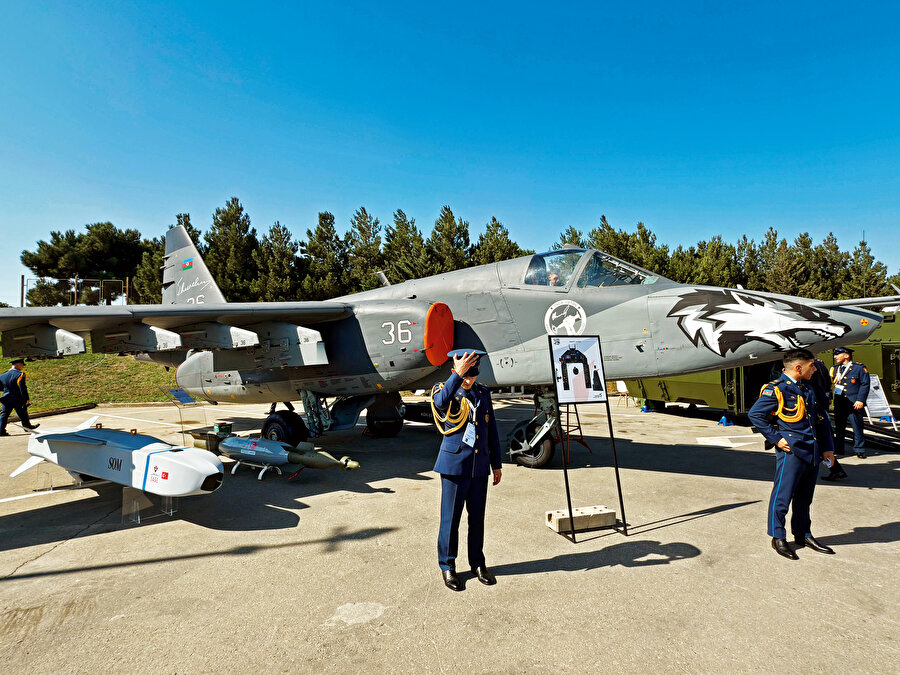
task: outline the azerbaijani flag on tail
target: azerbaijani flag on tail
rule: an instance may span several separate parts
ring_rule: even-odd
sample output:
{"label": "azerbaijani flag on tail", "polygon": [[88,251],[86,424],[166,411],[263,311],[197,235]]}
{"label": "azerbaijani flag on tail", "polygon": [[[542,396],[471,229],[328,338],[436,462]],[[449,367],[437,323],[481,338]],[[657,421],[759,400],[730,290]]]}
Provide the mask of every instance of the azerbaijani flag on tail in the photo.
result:
{"label": "azerbaijani flag on tail", "polygon": [[182,261],[182,270],[187,270],[192,268],[193,264],[193,258],[189,258]]}

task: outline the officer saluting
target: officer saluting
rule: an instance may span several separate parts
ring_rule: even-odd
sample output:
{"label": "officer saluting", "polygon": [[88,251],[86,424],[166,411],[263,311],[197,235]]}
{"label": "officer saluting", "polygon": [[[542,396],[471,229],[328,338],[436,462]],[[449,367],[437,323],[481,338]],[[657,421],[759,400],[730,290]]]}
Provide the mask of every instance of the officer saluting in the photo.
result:
{"label": "officer saluting", "polygon": [[493,474],[493,486],[501,481],[501,458],[499,437],[490,392],[486,386],[476,383],[479,358],[486,353],[475,349],[458,349],[447,353],[454,361],[453,371],[445,384],[437,384],[432,391],[432,409],[436,425],[444,436],[433,471],[441,474],[442,491],[440,527],[438,541],[438,559],[445,585],[453,591],[462,591],[463,587],[455,568],[458,546],[458,529],[463,507],[468,509],[468,562],[472,571],[483,585],[493,585],[497,581],[486,566],[483,550],[485,510],[489,475]]}
{"label": "officer saluting", "polygon": [[835,454],[843,455],[845,442],[844,437],[848,419],[853,430],[853,440],[854,451],[859,458],[866,459],[863,429],[863,411],[870,387],[870,379],[867,369],[863,364],[852,362],[852,350],[845,347],[837,347],[833,352],[836,365],[831,368],[831,376],[834,386]]}
{"label": "officer saluting", "polygon": [[830,449],[820,447],[817,437],[823,437],[831,431],[827,423],[827,411],[807,382],[816,370],[813,354],[804,348],[787,352],[784,357],[784,370],[778,379],[764,386],[758,399],[751,408],[748,415],[753,425],[776,449],[775,482],[768,509],[768,533],[772,538],[772,546],[778,554],[795,561],[799,558],[787,542],[785,524],[788,507],[792,508],[791,528],[796,544],[822,553],[833,554],[833,549],[819,543],[811,534],[810,510],[819,464],[824,458],[827,466],[834,462],[834,456]]}
{"label": "officer saluting", "polygon": [[32,425],[28,416],[27,407],[30,403],[26,382],[26,376],[24,372],[24,361],[21,357],[11,360],[11,368],[0,376],[0,402],[2,402],[2,409],[0,409],[0,436],[8,436],[6,429],[9,417],[13,409],[17,412],[23,428],[31,431],[40,425]]}

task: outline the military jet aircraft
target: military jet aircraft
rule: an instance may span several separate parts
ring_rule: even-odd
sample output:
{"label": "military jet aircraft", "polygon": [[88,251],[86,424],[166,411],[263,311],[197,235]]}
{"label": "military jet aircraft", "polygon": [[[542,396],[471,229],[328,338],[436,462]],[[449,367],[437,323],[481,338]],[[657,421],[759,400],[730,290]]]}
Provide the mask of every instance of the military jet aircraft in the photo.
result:
{"label": "military jet aircraft", "polygon": [[[196,398],[211,401],[271,402],[272,407],[262,429],[266,438],[293,443],[325,432],[353,427],[365,408],[368,431],[377,436],[394,436],[402,426],[405,409],[399,391],[426,389],[447,376],[447,352],[454,347],[476,347],[488,352],[482,360],[480,380],[492,388],[528,384],[549,395],[555,374],[549,358],[547,335],[601,335],[604,371],[608,379],[641,378],[713,370],[775,359],[785,350],[803,346],[815,351],[861,341],[880,325],[881,314],[866,309],[898,304],[900,296],[824,302],[763,292],[680,284],[599,251],[568,248],[400,283],[323,302],[227,303],[185,229],[177,225],[167,232],[163,278],[163,299],[160,305],[1,309],[0,320],[4,356],[47,358],[85,352],[88,334],[93,352],[127,354],[176,368],[176,382]],[[552,395],[537,396],[547,416],[543,424],[525,419],[513,432],[509,454],[522,464],[545,464],[553,450],[550,434],[555,412]],[[292,401],[302,401],[306,419],[293,411]],[[288,410],[276,410],[277,401],[286,403]]]}

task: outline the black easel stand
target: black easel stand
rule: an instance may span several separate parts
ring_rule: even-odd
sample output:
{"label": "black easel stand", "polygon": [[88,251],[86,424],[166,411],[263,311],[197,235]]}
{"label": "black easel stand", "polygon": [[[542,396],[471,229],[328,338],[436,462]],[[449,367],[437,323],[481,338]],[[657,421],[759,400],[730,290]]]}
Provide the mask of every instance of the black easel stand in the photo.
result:
{"label": "black easel stand", "polygon": [[[565,447],[563,453],[564,480],[565,484],[570,527],[570,532],[560,532],[574,543],[577,543],[567,466],[569,456],[571,432],[576,428],[579,433],[579,438],[575,440],[581,443],[590,450],[581,433],[580,418],[577,411],[577,404],[565,404],[567,419],[566,429],[562,433],[561,410],[559,405],[560,413],[558,423],[565,441]],[[603,402],[606,406],[609,432],[615,472],[621,519],[617,519],[615,525],[583,529],[578,531],[585,532],[607,529],[614,529],[628,537],[627,522],[624,507],[614,435],[609,404],[608,400]],[[568,425],[570,407],[574,407],[577,422],[577,426]]]}

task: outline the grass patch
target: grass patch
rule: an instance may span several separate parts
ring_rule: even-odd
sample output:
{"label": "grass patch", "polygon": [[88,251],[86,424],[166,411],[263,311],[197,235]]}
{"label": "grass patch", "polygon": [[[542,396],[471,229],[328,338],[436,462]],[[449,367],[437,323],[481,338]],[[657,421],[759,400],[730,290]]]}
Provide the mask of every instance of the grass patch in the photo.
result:
{"label": "grass patch", "polygon": [[166,401],[163,390],[176,387],[173,367],[168,371],[161,365],[139,362],[129,356],[89,353],[64,358],[27,362],[25,368],[31,404],[29,411],[33,413],[74,405],[89,403],[138,402]]}

